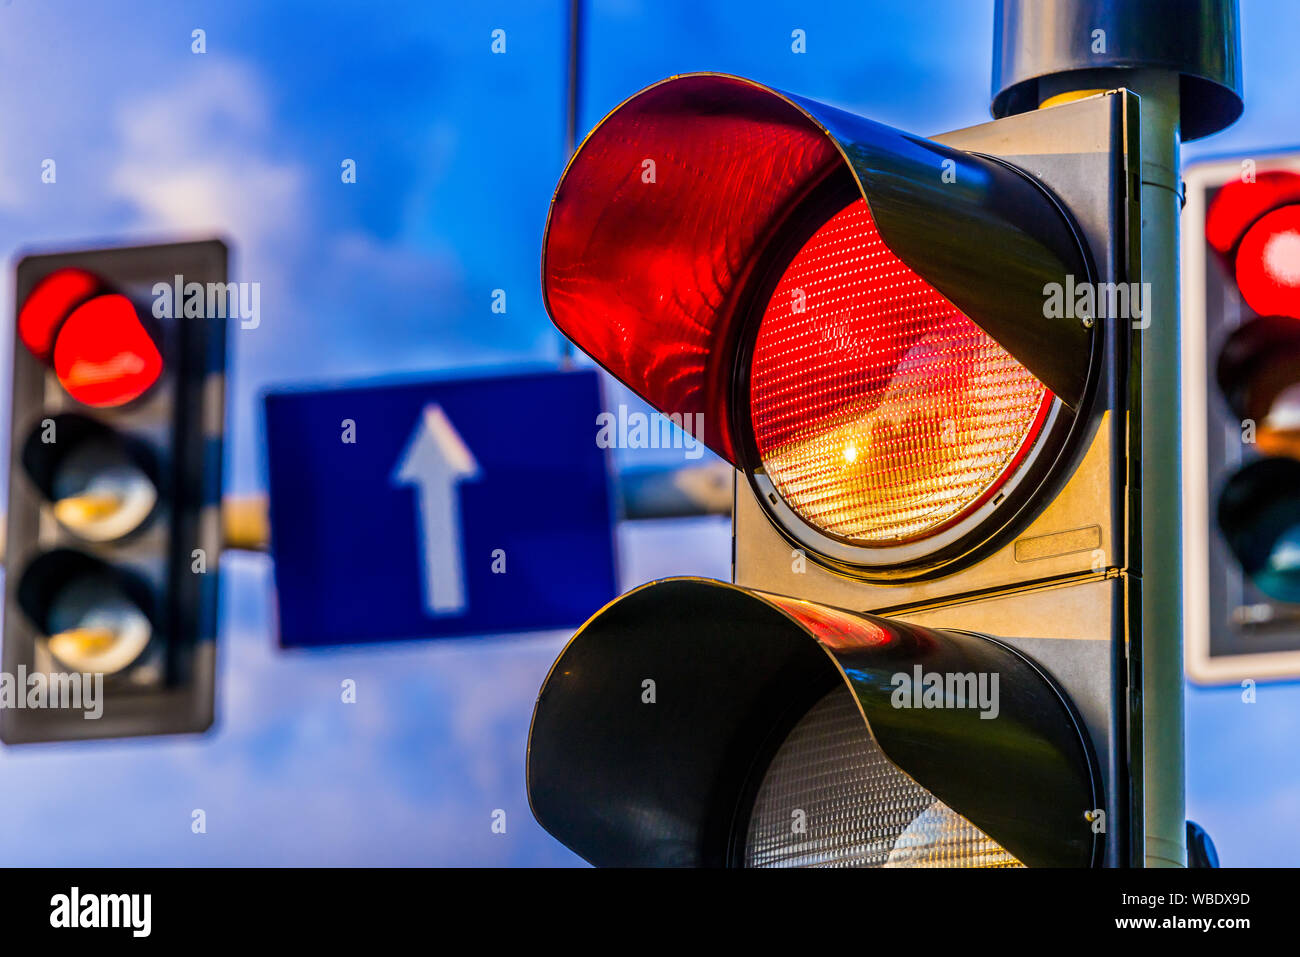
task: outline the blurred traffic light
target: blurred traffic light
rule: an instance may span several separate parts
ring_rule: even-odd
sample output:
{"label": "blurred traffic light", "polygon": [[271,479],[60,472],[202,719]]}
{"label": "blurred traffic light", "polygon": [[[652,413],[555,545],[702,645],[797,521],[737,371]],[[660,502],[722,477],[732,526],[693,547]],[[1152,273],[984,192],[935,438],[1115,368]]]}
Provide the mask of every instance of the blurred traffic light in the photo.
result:
{"label": "blurred traffic light", "polygon": [[1241,157],[1198,164],[1188,170],[1184,236],[1185,260],[1184,299],[1186,350],[1186,525],[1190,547],[1186,570],[1187,670],[1194,679],[1208,683],[1300,676],[1300,156]]}
{"label": "blurred traffic light", "polygon": [[224,392],[226,310],[197,317],[172,299],[172,290],[193,290],[205,304],[216,301],[207,290],[226,291],[227,250],[219,240],[29,256],[17,263],[3,661],[20,703],[10,701],[0,713],[0,736],[9,743],[200,731],[212,723]]}
{"label": "blurred traffic light", "polygon": [[646,585],[596,613],[561,654],[538,697],[527,758],[530,802],[542,825],[594,864],[968,866],[1125,864],[1144,856],[1141,742],[1139,532],[1129,498],[1136,480],[1140,386],[1129,377],[1145,312],[1137,254],[1136,97],[1119,90],[926,140],[735,76],[686,75],[636,94],[598,125],[574,156],[556,191],[543,245],[543,295],[555,324],[608,371],[667,416],[704,417],[703,441],[736,468],[733,584],[682,578]]}

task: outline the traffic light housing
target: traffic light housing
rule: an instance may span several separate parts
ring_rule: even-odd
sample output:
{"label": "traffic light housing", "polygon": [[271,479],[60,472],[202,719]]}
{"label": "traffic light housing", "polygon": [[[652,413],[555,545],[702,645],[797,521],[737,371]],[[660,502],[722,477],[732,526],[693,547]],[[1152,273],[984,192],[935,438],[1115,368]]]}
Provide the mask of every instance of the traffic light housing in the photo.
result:
{"label": "traffic light housing", "polygon": [[585,859],[608,865],[726,866],[867,865],[878,866],[1088,866],[1101,858],[1102,843],[1079,816],[1103,801],[1091,743],[1069,700],[1036,664],[1007,644],[963,632],[933,630],[704,579],[670,579],[643,586],[618,599],[584,626],[548,677],[534,717],[529,757],[529,801],[539,821]]}
{"label": "traffic light housing", "polygon": [[1188,542],[1184,592],[1187,627],[1186,671],[1196,681],[1210,684],[1300,677],[1300,413],[1300,153],[1215,159],[1191,165],[1186,174],[1187,204],[1184,214],[1185,422],[1184,481],[1187,489],[1184,520]]}
{"label": "traffic light housing", "polygon": [[0,735],[7,744],[202,731],[212,724],[224,417],[225,334],[228,300],[226,245],[216,240],[127,248],[108,248],[25,256],[16,265],[7,525],[3,669],[16,697],[0,711]]}
{"label": "traffic light housing", "polygon": [[[556,325],[606,369],[736,467],[732,585],[676,579],[631,592],[594,616],[561,654],[538,697],[527,758],[530,801],[540,823],[595,864],[1130,864],[1144,853],[1141,781],[1139,446],[1141,289],[1137,98],[1122,89],[925,140],[737,77],[702,74],[671,78],[632,97],[597,126],[573,157],[556,192],[543,245],[543,296]],[[997,715],[971,707],[967,681],[1000,687]],[[819,747],[836,772],[815,766]],[[829,811],[854,806],[851,821]]]}

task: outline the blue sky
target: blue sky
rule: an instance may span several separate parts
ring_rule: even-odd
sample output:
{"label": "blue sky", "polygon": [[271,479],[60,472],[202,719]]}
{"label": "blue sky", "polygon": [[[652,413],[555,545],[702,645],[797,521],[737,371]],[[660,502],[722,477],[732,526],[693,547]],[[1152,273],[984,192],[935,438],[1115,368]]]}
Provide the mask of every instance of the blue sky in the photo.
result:
{"label": "blue sky", "polygon": [[[235,278],[262,283],[262,325],[232,332],[229,490],[252,491],[265,485],[258,397],[266,387],[552,360],[560,347],[539,301],[538,254],[547,205],[560,170],[564,3],[134,3],[124,6],[57,0],[9,0],[0,7],[0,117],[0,246],[9,258],[24,249],[220,232],[235,244]],[[531,822],[523,795],[523,747],[534,695],[565,633],[289,655],[273,650],[270,567],[264,557],[237,556],[224,567],[219,728],[205,738],[0,750],[0,863],[336,863],[559,864],[575,860]],[[583,129],[637,89],[674,72],[703,69],[740,73],[925,134],[987,120],[992,0],[798,3],[592,0],[585,63]],[[1300,863],[1299,685],[1263,686],[1253,707],[1231,689],[1189,692],[1189,813],[1210,828],[1226,863]],[[1294,61],[1300,6],[1283,0],[1243,0],[1248,113],[1232,130],[1186,149],[1188,157],[1300,142]],[[726,523],[710,520],[624,528],[620,533],[624,585],[675,572],[728,576]],[[358,680],[359,703],[349,711],[337,702],[340,679]],[[208,834],[190,834],[190,809],[208,810]],[[489,814],[507,809],[507,835],[490,834]],[[791,54],[790,31],[806,30],[808,53]],[[10,309],[12,272],[0,270],[0,300]],[[506,55],[490,53],[492,29],[506,30]],[[357,184],[340,182],[340,162],[357,161]],[[207,53],[191,53],[191,30],[206,30]],[[40,182],[41,162],[57,161],[57,183]],[[492,290],[506,290],[507,313],[491,312]]]}

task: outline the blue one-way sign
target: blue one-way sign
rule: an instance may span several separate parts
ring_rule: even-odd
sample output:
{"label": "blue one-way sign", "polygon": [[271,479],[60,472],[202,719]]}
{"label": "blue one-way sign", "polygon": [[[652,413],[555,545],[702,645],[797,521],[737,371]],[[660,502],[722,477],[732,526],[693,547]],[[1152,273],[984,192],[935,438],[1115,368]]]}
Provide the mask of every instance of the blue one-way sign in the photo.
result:
{"label": "blue one-way sign", "polygon": [[570,627],[616,595],[612,501],[607,460],[594,439],[601,404],[597,373],[583,370],[312,391],[275,392],[265,397],[272,543],[281,645],[311,646]]}

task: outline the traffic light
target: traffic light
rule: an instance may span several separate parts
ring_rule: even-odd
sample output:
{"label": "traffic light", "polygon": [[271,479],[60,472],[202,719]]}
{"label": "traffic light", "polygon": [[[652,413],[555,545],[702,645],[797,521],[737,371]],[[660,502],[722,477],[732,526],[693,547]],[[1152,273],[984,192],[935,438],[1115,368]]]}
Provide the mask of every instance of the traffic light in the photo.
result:
{"label": "traffic light", "polygon": [[1185,396],[1185,524],[1189,544],[1186,566],[1187,671],[1194,680],[1211,683],[1300,676],[1300,153],[1215,160],[1189,168],[1184,228]]}
{"label": "traffic light", "polygon": [[675,77],[636,94],[598,124],[572,159],[556,191],[543,243],[543,295],[554,324],[604,368],[736,467],[732,584],[680,578],[644,585],[595,614],[560,655],[538,696],[528,751],[528,790],[535,817],[557,838],[594,864],[901,866],[1122,865],[1146,854],[1142,751],[1140,481],[1141,331],[1151,320],[1140,264],[1139,98],[1121,88],[927,139],[733,76],[698,74]]}
{"label": "traffic light", "polygon": [[205,730],[212,723],[224,400],[225,328],[235,284],[226,284],[227,249],[216,240],[130,248],[110,248],[27,256],[17,263],[5,566],[3,671],[8,693],[1,689],[0,736],[9,744]]}

